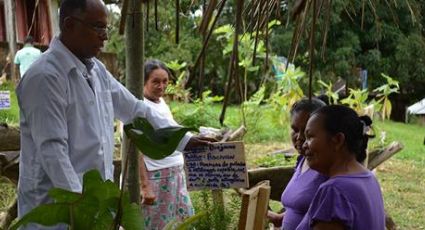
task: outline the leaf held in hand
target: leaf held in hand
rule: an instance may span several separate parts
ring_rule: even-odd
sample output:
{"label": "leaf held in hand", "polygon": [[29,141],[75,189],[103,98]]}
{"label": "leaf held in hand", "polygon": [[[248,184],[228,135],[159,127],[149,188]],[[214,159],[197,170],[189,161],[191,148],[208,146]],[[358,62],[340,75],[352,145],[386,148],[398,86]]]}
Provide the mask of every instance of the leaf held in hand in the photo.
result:
{"label": "leaf held in hand", "polygon": [[188,131],[198,131],[194,128],[178,127],[172,127],[162,128],[155,130],[145,118],[136,118],[132,123],[124,126],[125,133],[134,143],[139,150],[144,154],[149,157],[156,160],[162,159],[170,155],[175,151],[181,140]]}

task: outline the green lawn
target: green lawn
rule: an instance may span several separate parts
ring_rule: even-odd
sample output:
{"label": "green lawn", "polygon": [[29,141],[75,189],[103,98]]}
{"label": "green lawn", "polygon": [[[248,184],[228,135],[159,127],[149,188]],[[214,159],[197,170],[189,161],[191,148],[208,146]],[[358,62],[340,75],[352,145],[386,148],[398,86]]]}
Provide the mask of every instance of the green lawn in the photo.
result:
{"label": "green lawn", "polygon": [[[401,229],[425,229],[425,181],[423,177],[425,173],[425,147],[423,143],[425,132],[423,126],[385,121],[386,122],[377,121],[373,124],[378,135],[370,144],[374,146],[379,145],[382,132],[386,132],[385,145],[396,140],[403,143],[404,149],[394,157],[378,167],[376,174],[381,184],[386,209]],[[266,106],[262,106],[250,111],[247,116],[248,132],[245,139],[248,164],[250,168],[261,166],[290,165],[294,162],[286,161],[282,156],[269,154],[277,150],[290,147],[288,135],[288,123],[278,123],[279,116],[273,110]],[[194,125],[219,126],[218,119],[221,107],[217,105],[198,106],[191,104],[184,104],[172,103],[172,110],[176,112],[175,116],[177,121],[187,125]],[[14,188],[0,179],[0,212],[9,203],[14,194]],[[232,129],[238,127],[241,123],[239,107],[232,106],[228,109],[225,124]],[[226,200],[230,201],[229,214],[225,219],[230,222],[235,222],[238,214],[238,202],[231,192],[226,192]],[[0,122],[18,123],[18,110],[16,106],[10,112],[0,111]],[[205,207],[205,198],[203,193],[193,193],[195,208],[199,211]],[[12,98],[12,103],[16,105],[16,100]],[[197,109],[196,113],[192,113]]]}

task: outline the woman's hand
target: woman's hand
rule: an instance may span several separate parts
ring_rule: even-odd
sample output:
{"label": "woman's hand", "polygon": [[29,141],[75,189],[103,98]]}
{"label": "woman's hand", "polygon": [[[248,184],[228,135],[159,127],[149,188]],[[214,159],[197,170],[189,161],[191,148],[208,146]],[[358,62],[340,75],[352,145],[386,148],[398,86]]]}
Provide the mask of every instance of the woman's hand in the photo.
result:
{"label": "woman's hand", "polygon": [[142,204],[149,205],[153,205],[156,199],[155,193],[154,193],[150,184],[145,184],[140,187],[140,197],[142,201]]}
{"label": "woman's hand", "polygon": [[267,212],[267,217],[270,222],[276,227],[280,227],[282,226],[283,216],[284,218],[284,213],[277,213],[270,211]]}

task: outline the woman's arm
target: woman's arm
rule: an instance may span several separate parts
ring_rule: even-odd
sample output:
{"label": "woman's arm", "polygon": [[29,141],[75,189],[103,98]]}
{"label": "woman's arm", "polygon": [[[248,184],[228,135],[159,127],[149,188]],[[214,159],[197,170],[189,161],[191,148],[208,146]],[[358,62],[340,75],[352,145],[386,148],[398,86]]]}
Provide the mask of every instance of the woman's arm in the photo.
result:
{"label": "woman's arm", "polygon": [[283,216],[284,218],[284,213],[276,213],[272,211],[268,211],[267,214],[267,218],[274,226],[275,227],[280,227],[282,226]]}
{"label": "woman's arm", "polygon": [[154,205],[153,204],[156,198],[155,194],[152,189],[152,187],[149,181],[146,166],[144,161],[143,154],[140,154],[139,161],[139,171],[141,179],[140,188],[140,194],[142,202],[142,204],[150,205]]}

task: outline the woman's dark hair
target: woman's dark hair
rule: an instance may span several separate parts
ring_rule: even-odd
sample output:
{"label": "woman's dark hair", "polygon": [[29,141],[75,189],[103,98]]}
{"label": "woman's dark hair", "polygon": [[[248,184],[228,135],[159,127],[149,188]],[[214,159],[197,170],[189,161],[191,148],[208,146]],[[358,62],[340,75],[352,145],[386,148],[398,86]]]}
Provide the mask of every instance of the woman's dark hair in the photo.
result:
{"label": "woman's dark hair", "polygon": [[323,101],[319,100],[320,99],[312,98],[310,101],[308,98],[304,98],[300,100],[293,104],[292,108],[291,106],[290,114],[292,117],[295,113],[302,112],[306,112],[311,113],[320,108],[326,105]]}
{"label": "woman's dark hair", "polygon": [[152,60],[147,60],[144,65],[144,85],[149,79],[150,75],[154,70],[158,69],[162,69],[164,70],[168,73],[169,77],[171,77],[171,73],[170,71],[163,62],[160,61],[155,59],[150,59]]}
{"label": "woman's dark hair", "polygon": [[368,140],[371,136],[367,134],[366,129],[371,126],[372,122],[371,118],[367,116],[358,116],[356,112],[350,108],[340,105],[331,105],[320,108],[312,114],[318,114],[323,116],[324,123],[324,127],[327,132],[333,135],[339,133],[343,133],[345,137],[345,142],[347,147],[349,151],[355,154],[357,161],[362,163],[366,158],[366,152],[367,148]]}

